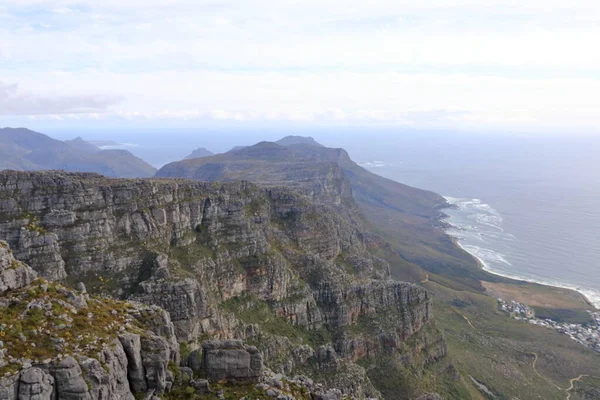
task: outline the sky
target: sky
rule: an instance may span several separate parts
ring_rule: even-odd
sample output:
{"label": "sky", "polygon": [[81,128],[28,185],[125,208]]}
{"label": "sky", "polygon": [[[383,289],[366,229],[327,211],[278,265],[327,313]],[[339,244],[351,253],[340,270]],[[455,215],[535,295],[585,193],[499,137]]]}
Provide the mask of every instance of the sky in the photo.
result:
{"label": "sky", "polygon": [[0,126],[99,126],[122,123],[128,126],[191,126],[214,123],[255,124],[375,125],[474,130],[587,131],[600,133],[600,3],[596,0],[368,0],[170,0],[0,0]]}

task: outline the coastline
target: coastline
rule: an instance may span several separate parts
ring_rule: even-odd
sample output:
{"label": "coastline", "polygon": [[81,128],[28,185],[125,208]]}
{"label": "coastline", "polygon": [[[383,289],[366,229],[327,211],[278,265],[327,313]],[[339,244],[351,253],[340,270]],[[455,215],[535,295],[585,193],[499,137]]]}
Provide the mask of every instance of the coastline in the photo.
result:
{"label": "coastline", "polygon": [[483,260],[465,247],[461,242],[461,238],[448,232],[449,229],[454,229],[461,230],[461,228],[449,222],[450,216],[444,213],[443,210],[456,208],[456,205],[450,203],[447,197],[443,196],[448,206],[441,209],[442,215],[439,220],[442,224],[442,229],[451,239],[454,243],[464,251],[473,257],[481,269],[491,274],[513,280],[517,283],[524,282],[540,285],[552,288],[557,288],[571,290],[576,292],[581,295],[587,304],[595,310],[600,310],[600,294],[586,291],[573,285],[559,282],[547,282],[496,271]]}

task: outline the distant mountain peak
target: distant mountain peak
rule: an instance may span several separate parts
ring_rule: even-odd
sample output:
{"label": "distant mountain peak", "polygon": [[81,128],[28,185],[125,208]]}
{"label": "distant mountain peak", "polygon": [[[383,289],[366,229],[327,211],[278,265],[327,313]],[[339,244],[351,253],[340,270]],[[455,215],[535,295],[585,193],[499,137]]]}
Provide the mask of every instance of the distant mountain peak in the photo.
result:
{"label": "distant mountain peak", "polygon": [[73,148],[90,153],[92,153],[100,151],[101,149],[95,145],[83,139],[83,138],[79,136],[74,139],[71,140],[67,140],[63,143],[65,143]]}
{"label": "distant mountain peak", "polygon": [[24,128],[5,128],[0,130],[0,169],[29,170],[60,170],[82,172],[94,172],[113,177],[150,177],[157,171],[150,165],[141,159],[128,152],[115,152],[105,151],[79,137],[72,140],[62,141],[54,139],[41,133]]}
{"label": "distant mountain peak", "polygon": [[185,157],[185,159],[189,159],[200,158],[209,157],[214,155],[214,153],[203,147],[199,147],[201,148],[198,148],[193,151],[189,155]]}
{"label": "distant mountain peak", "polygon": [[275,142],[276,143],[282,146],[287,146],[301,144],[314,146],[321,147],[326,147],[316,141],[313,137],[307,136],[289,135]]}

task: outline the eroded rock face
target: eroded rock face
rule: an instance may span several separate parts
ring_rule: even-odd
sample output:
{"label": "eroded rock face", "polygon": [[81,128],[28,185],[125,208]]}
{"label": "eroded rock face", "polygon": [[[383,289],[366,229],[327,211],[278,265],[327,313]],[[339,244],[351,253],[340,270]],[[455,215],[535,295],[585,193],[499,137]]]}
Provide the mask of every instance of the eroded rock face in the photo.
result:
{"label": "eroded rock face", "polygon": [[130,386],[135,393],[145,392],[147,390],[147,386],[141,352],[141,343],[139,334],[128,333],[126,334],[119,335],[119,339],[123,347],[128,361],[127,368],[127,374]]}
{"label": "eroded rock face", "polygon": [[[163,393],[171,388],[173,377],[168,371],[169,362],[179,363],[179,346],[174,334],[174,327],[167,313],[158,307],[90,297],[82,284],[74,291],[42,279],[35,279],[35,274],[30,267],[14,259],[5,242],[0,242],[0,275],[8,288],[0,293],[0,327],[2,341],[0,345],[0,400],[133,400],[136,393]],[[5,279],[7,267],[18,271],[22,279]],[[28,352],[18,351],[16,343],[27,342]],[[13,329],[17,321],[23,328]],[[10,317],[7,307],[11,307],[11,311],[15,316]],[[128,329],[143,333],[131,333]]]}
{"label": "eroded rock face", "polygon": [[242,341],[236,340],[228,340],[226,341],[212,341],[204,342],[202,346],[203,351],[202,366],[202,370],[209,380],[219,381],[248,382],[254,382],[258,380],[262,374],[264,369],[263,358],[256,347],[244,345]]}
{"label": "eroded rock face", "polygon": [[49,374],[38,368],[31,368],[21,373],[19,380],[19,400],[49,400],[53,399],[54,391],[54,378]]}
{"label": "eroded rock face", "polygon": [[21,288],[28,285],[36,278],[37,274],[29,267],[15,259],[12,254],[7,243],[3,241],[0,241],[0,293],[8,290]]}
{"label": "eroded rock face", "polygon": [[[0,172],[0,237],[12,244],[17,258],[29,262],[40,275],[74,283],[82,280],[90,293],[101,293],[158,306],[152,319],[156,324],[151,337],[140,339],[139,350],[135,337],[119,338],[128,362],[126,373],[133,388],[161,391],[168,390],[173,380],[165,366],[170,361],[179,363],[178,340],[198,349],[205,338],[252,340],[260,348],[256,356],[248,349],[229,349],[225,360],[216,356],[223,348],[209,354],[202,348],[201,369],[209,365],[215,377],[229,374],[242,380],[256,373],[260,352],[266,365],[288,373],[314,362],[334,375],[338,373],[343,394],[370,393],[368,377],[353,361],[389,350],[406,351],[401,344],[418,333],[431,319],[431,300],[424,288],[390,280],[388,263],[371,254],[379,242],[365,232],[343,176],[335,168],[321,176],[315,187],[304,186],[300,192],[278,187],[262,188],[247,182],[209,183],[180,180],[112,180],[98,175],[55,172]],[[330,332],[327,345],[330,357],[321,357],[320,347],[260,329],[266,321],[289,324],[306,336],[317,330]],[[353,329],[361,324],[377,326],[376,332]],[[428,351],[427,343],[415,345],[415,351]],[[262,319],[254,322],[252,312],[258,312]],[[83,307],[78,297],[73,300]]]}

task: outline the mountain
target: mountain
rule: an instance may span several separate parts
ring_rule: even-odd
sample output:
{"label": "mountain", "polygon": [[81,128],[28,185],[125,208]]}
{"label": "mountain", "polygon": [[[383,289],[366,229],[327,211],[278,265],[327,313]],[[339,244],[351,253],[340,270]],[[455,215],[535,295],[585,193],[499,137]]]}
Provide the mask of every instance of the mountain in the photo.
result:
{"label": "mountain", "polygon": [[[25,398],[35,390],[36,398],[119,399],[150,398],[152,393],[165,399],[203,398],[386,399],[588,399],[599,398],[600,355],[558,331],[516,319],[501,311],[495,294],[484,293],[459,274],[427,274],[416,284],[393,280],[391,272],[413,267],[399,256],[386,225],[376,226],[366,216],[369,209],[357,203],[344,161],[348,155],[341,149],[295,148],[264,142],[244,150],[232,168],[243,162],[261,185],[245,181],[203,182],[181,179],[113,179],[95,174],[54,171],[0,171],[0,240],[0,279],[0,397]],[[565,290],[506,280],[494,287],[533,296],[534,300],[565,319],[586,316],[591,330],[587,305]],[[418,227],[418,209],[436,213],[436,194],[393,185],[389,190],[404,192],[413,204],[401,216],[414,218]],[[214,173],[229,172],[227,163],[217,155]],[[35,282],[34,272],[20,264],[26,261],[39,276]],[[559,301],[570,301],[569,310]]]}
{"label": "mountain", "polygon": [[[99,175],[51,171],[37,172],[1,171],[0,176],[0,237],[8,242],[16,259],[27,263],[43,278],[74,285],[82,281],[91,293],[158,306],[169,313],[174,332],[182,349],[182,364],[205,376],[207,371],[200,364],[211,360],[210,351],[225,357],[232,366],[220,365],[227,374],[249,371],[235,366],[260,352],[262,362],[272,370],[290,376],[307,375],[327,389],[337,389],[354,398],[380,397],[380,388],[372,383],[372,371],[385,368],[378,359],[405,365],[428,379],[449,379],[440,390],[465,393],[463,383],[451,380],[444,337],[432,320],[432,298],[423,287],[390,279],[389,264],[374,254],[385,241],[365,229],[348,191],[336,175],[320,182],[325,195],[316,202],[314,195],[280,187],[263,188],[248,182],[214,183],[164,179],[110,179]],[[392,398],[414,398],[425,392],[418,380],[402,381],[402,391]],[[219,346],[207,339],[226,340]],[[256,347],[247,347],[236,341],[243,340]],[[222,354],[227,349],[232,350],[230,357]],[[327,199],[342,199],[337,205]],[[375,365],[367,370],[362,363]]]}
{"label": "mountain", "polygon": [[242,149],[248,146],[235,146],[226,153],[238,152],[237,151]]}
{"label": "mountain", "polygon": [[97,146],[90,142],[85,141],[81,137],[77,137],[77,138],[70,140],[63,141],[72,148],[88,153],[94,153],[102,150]]}
{"label": "mountain", "polygon": [[69,171],[95,172],[114,177],[148,177],[154,175],[155,169],[144,161],[125,150],[102,150],[80,138],[63,142],[24,128],[2,128],[0,132],[0,169],[29,170],[44,170],[57,169]]}
{"label": "mountain", "polygon": [[205,148],[201,147],[196,149],[189,155],[185,157],[185,159],[189,159],[207,157],[212,156],[215,154]]}
{"label": "mountain", "polygon": [[314,138],[310,137],[298,136],[291,135],[283,138],[275,142],[276,143],[282,146],[287,146],[299,144],[310,145],[320,147],[325,147],[317,142]]}
{"label": "mountain", "polygon": [[[158,307],[135,302],[127,302],[90,295],[81,282],[73,289],[39,278],[29,266],[15,259],[7,243],[0,240],[0,323],[2,335],[0,358],[0,395],[2,399],[17,400],[84,399],[128,400],[142,398],[188,399],[203,398],[212,394],[211,383],[218,384],[224,398],[239,398],[245,394],[260,398],[270,398],[267,394],[276,391],[297,392],[297,399],[333,398],[340,389],[326,390],[308,380],[272,374],[265,370],[262,355],[257,349],[238,340],[218,341],[207,341],[191,356],[183,352],[174,333],[174,327],[168,312]],[[261,387],[252,386],[261,380]]]}
{"label": "mountain", "polygon": [[396,277],[411,281],[419,281],[425,278],[436,280],[438,275],[464,276],[467,284],[481,291],[480,276],[482,271],[473,258],[457,246],[452,239],[442,231],[440,208],[447,205],[445,199],[434,193],[410,187],[382,177],[370,172],[353,161],[345,150],[325,147],[311,139],[291,136],[281,140],[286,146],[270,142],[263,142],[231,152],[201,159],[185,160],[168,164],[157,172],[156,177],[178,177],[209,181],[231,181],[241,179],[252,181],[263,186],[284,185],[318,196],[325,192],[321,182],[333,176],[348,184],[347,196],[353,197],[369,225],[392,244],[394,261],[393,272]]}

